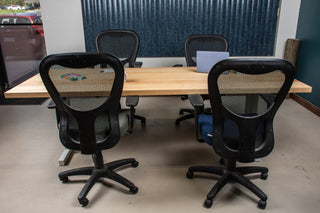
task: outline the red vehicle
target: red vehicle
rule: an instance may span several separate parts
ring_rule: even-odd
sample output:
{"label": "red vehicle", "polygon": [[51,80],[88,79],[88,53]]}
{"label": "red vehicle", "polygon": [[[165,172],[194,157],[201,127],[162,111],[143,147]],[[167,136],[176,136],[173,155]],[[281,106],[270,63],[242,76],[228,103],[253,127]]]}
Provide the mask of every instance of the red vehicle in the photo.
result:
{"label": "red vehicle", "polygon": [[[24,13],[10,14],[0,15],[0,24],[29,24],[31,23],[42,24],[41,15],[40,15],[36,12],[26,12],[28,13]],[[44,36],[43,29],[42,25],[31,25],[34,29],[36,31],[42,35],[43,36]]]}
{"label": "red vehicle", "polygon": [[[0,15],[0,39],[2,51],[4,57],[9,60],[18,58],[23,60],[25,59],[30,60],[39,60],[43,58],[46,54],[45,46],[43,29],[41,17],[38,12],[29,12],[25,13],[10,14]],[[39,25],[32,25],[34,24],[41,24]]]}

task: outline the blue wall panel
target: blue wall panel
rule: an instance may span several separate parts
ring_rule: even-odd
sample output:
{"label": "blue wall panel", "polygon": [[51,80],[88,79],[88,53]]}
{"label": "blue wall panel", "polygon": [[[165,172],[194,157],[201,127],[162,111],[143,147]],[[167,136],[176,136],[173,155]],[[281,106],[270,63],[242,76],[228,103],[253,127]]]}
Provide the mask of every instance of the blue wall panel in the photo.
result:
{"label": "blue wall panel", "polygon": [[296,78],[301,81],[308,84],[308,85],[312,86],[312,93],[308,93],[300,94],[299,95],[318,107],[320,108],[320,74],[319,70],[320,64],[320,22],[319,18],[320,2],[319,0],[311,0],[307,1],[301,1],[300,14],[298,23],[297,32],[296,38],[300,40],[300,47],[297,58],[296,65]]}
{"label": "blue wall panel", "polygon": [[273,55],[273,51],[277,19],[277,12],[279,4],[279,0],[82,0],[86,45],[87,51],[95,51],[95,47],[94,40],[97,33],[102,30],[111,29],[126,29],[133,30],[139,35],[141,43],[139,54],[140,57],[161,57],[184,56],[184,41],[189,35],[198,34],[215,34],[224,36],[229,40],[230,46],[230,54],[234,56],[241,55],[253,56],[262,55]]}

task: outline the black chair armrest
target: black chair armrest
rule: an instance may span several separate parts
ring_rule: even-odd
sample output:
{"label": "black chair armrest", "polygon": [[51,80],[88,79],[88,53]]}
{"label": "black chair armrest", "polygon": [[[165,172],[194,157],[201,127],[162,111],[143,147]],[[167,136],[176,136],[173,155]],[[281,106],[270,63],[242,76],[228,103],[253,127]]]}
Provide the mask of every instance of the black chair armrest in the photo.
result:
{"label": "black chair armrest", "polygon": [[192,95],[188,95],[188,98],[193,107],[204,107],[204,101],[202,97],[200,96],[202,95],[196,94],[190,94]]}
{"label": "black chair armrest", "polygon": [[196,133],[196,137],[197,141],[202,142],[204,142],[202,138],[201,139],[201,134],[199,134],[198,125],[198,115],[204,112],[204,101],[201,95],[197,94],[192,94],[187,96],[190,102],[194,108],[195,127]]}
{"label": "black chair armrest", "polygon": [[129,96],[127,97],[126,98],[126,106],[130,107],[134,107],[138,104],[139,100],[139,97],[137,96]]}
{"label": "black chair armrest", "polygon": [[135,62],[134,65],[135,68],[139,68],[142,67],[143,63],[144,62]]}
{"label": "black chair armrest", "polygon": [[[56,105],[51,99],[47,106],[48,109],[56,109]],[[57,123],[57,127],[59,130],[60,115],[59,117],[58,112],[59,111],[55,110],[56,114]]]}

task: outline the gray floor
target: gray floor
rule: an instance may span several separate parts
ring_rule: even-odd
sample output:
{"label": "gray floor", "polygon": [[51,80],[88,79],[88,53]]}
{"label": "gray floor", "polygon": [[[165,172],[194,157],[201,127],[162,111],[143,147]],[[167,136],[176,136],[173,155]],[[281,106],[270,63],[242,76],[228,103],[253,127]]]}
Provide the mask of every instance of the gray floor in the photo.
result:
{"label": "gray floor", "polygon": [[[174,125],[174,120],[178,115],[178,109],[183,105],[188,105],[188,101],[183,102],[177,97],[155,97],[153,98],[141,98],[137,113],[147,117],[147,126],[143,128],[136,124],[133,135],[123,136],[115,148],[103,152],[106,161],[129,157],[135,157],[140,163],[139,167],[122,169],[118,172],[131,180],[139,187],[139,192],[135,195],[130,194],[125,188],[109,180],[96,184],[87,196],[91,203],[85,208],[80,207],[77,201],[77,197],[87,177],[74,178],[71,183],[63,184],[58,180],[57,175],[60,171],[92,164],[90,156],[85,156],[75,153],[67,166],[60,167],[57,161],[63,149],[58,139],[54,112],[46,109],[46,104],[38,106],[0,106],[0,173],[0,213],[19,212],[29,213],[40,212],[107,212],[111,213],[120,212],[185,212],[262,212],[257,206],[258,199],[245,189],[237,184],[228,184],[214,201],[213,207],[209,210],[203,207],[203,202],[208,192],[217,180],[215,177],[203,176],[189,180],[184,176],[190,165],[218,165],[218,158],[210,147],[195,141],[192,120],[184,122],[178,129]],[[280,109],[274,121],[276,144],[273,153],[255,164],[269,167],[269,180],[252,179],[269,197],[267,207],[264,212],[319,212],[320,204],[320,157],[319,153],[320,147],[320,118],[305,109],[290,99],[287,99]]]}

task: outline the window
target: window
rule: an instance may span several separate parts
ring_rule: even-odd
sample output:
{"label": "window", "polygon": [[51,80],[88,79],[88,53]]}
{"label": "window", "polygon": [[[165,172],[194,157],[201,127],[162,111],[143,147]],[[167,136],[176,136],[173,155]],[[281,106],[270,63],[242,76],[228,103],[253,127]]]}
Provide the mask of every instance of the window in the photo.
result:
{"label": "window", "polygon": [[[46,54],[45,42],[41,18],[41,11],[35,7],[36,4],[32,6],[11,5],[1,5],[0,16],[0,43],[1,47],[0,56],[0,75],[1,91],[2,92],[12,87],[38,72],[38,68],[40,61]],[[10,1],[1,1],[0,3],[6,2]]]}

